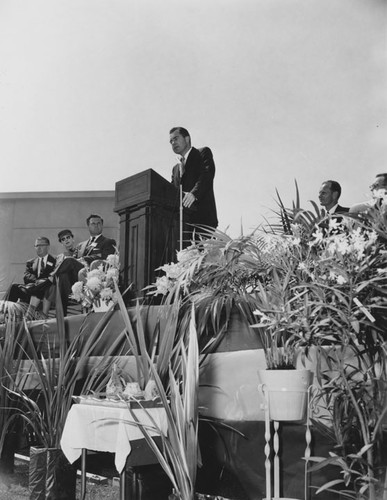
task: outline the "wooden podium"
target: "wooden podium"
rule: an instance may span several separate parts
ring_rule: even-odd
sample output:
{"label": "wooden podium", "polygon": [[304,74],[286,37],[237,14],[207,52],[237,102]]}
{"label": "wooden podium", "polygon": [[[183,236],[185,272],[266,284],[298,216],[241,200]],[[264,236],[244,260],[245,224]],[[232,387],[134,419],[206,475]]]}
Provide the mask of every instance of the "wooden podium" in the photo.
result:
{"label": "wooden podium", "polygon": [[120,263],[121,283],[124,290],[132,283],[132,291],[136,297],[145,297],[147,292],[142,289],[156,281],[155,269],[164,264],[175,261],[177,251],[179,247],[179,192],[173,185],[153,170],[149,169],[117,182],[115,192],[115,204],[114,211],[120,216]]}

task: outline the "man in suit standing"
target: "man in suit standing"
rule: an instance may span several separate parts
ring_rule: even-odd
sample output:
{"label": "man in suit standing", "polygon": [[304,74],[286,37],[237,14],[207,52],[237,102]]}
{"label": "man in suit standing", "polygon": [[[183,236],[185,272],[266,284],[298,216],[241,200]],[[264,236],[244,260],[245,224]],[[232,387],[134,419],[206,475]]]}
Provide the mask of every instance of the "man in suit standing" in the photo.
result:
{"label": "man in suit standing", "polygon": [[179,163],[173,167],[172,176],[172,183],[178,188],[182,187],[183,195],[182,202],[184,218],[184,224],[203,226],[208,226],[212,228],[216,228],[218,224],[217,213],[213,187],[213,182],[215,174],[215,166],[211,150],[207,146],[199,150],[191,146],[191,139],[188,131],[182,127],[175,127],[170,130],[170,143],[174,152],[178,157]]}
{"label": "man in suit standing", "polygon": [[19,300],[23,302],[30,303],[31,306],[36,307],[43,299],[43,313],[47,316],[49,311],[51,302],[51,283],[47,280],[55,268],[56,258],[49,254],[49,250],[50,242],[48,238],[44,236],[39,236],[35,241],[36,257],[27,261],[23,279],[24,285],[13,284],[10,289],[9,293],[8,300],[15,303]]}
{"label": "man in suit standing", "polygon": [[344,213],[348,213],[349,209],[350,208],[339,205],[338,201],[341,195],[341,187],[339,183],[333,180],[328,180],[323,182],[319,192],[319,198],[320,204],[325,210],[327,215],[330,215]]}

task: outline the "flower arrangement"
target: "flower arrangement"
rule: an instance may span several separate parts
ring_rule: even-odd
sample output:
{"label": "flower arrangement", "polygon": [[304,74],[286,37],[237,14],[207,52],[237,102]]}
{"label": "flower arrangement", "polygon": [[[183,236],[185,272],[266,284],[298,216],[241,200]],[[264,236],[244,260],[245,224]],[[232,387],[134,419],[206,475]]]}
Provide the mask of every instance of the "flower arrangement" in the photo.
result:
{"label": "flower arrangement", "polygon": [[[331,217],[325,227],[315,226],[313,233],[307,233],[297,224],[292,224],[292,235],[268,235],[268,242],[264,243],[270,250],[271,265],[263,281],[258,284],[254,292],[257,306],[255,312],[259,320],[254,326],[259,330],[266,352],[266,360],[269,368],[275,368],[294,363],[295,347],[332,344],[340,345],[348,335],[354,340],[371,325],[375,325],[375,316],[380,315],[386,305],[385,294],[381,292],[387,284],[387,253],[376,232],[371,228],[362,227],[350,219],[340,221]],[[279,239],[287,242],[273,246]]]}
{"label": "flower arrangement", "polygon": [[88,308],[94,305],[99,307],[103,304],[117,303],[117,297],[116,286],[119,276],[119,258],[118,254],[112,254],[107,256],[106,261],[98,261],[95,268],[87,271],[84,281],[77,281],[72,287],[72,292],[71,297],[78,302],[81,302],[83,307]]}
{"label": "flower arrangement", "polygon": [[[151,287],[154,290],[150,293],[157,295],[159,294],[166,295],[174,289],[179,280],[185,273],[190,264],[196,260],[200,255],[199,249],[193,246],[177,252],[177,262],[166,264],[156,269],[159,271],[163,271],[165,275],[157,277],[155,285]],[[184,279],[184,285],[187,290],[189,283]]]}

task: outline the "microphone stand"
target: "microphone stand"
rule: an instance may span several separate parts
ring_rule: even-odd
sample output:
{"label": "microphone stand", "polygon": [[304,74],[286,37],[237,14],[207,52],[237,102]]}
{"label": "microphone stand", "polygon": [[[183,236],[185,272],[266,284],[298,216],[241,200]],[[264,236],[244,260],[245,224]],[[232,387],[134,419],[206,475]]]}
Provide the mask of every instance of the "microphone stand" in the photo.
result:
{"label": "microphone stand", "polygon": [[183,248],[183,192],[182,185],[180,182],[179,191],[179,216],[180,214],[179,221],[179,248],[181,252]]}

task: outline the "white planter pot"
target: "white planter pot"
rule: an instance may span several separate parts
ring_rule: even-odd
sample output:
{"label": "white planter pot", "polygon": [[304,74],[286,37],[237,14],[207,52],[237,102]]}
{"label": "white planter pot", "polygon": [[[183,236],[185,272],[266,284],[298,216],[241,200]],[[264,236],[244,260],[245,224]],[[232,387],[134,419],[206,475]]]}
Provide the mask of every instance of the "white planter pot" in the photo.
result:
{"label": "white planter pot", "polygon": [[299,421],[304,419],[308,400],[308,390],[313,381],[313,373],[309,370],[300,370],[258,370],[258,375],[263,391],[267,391],[268,396],[269,412],[270,419],[278,421]]}

